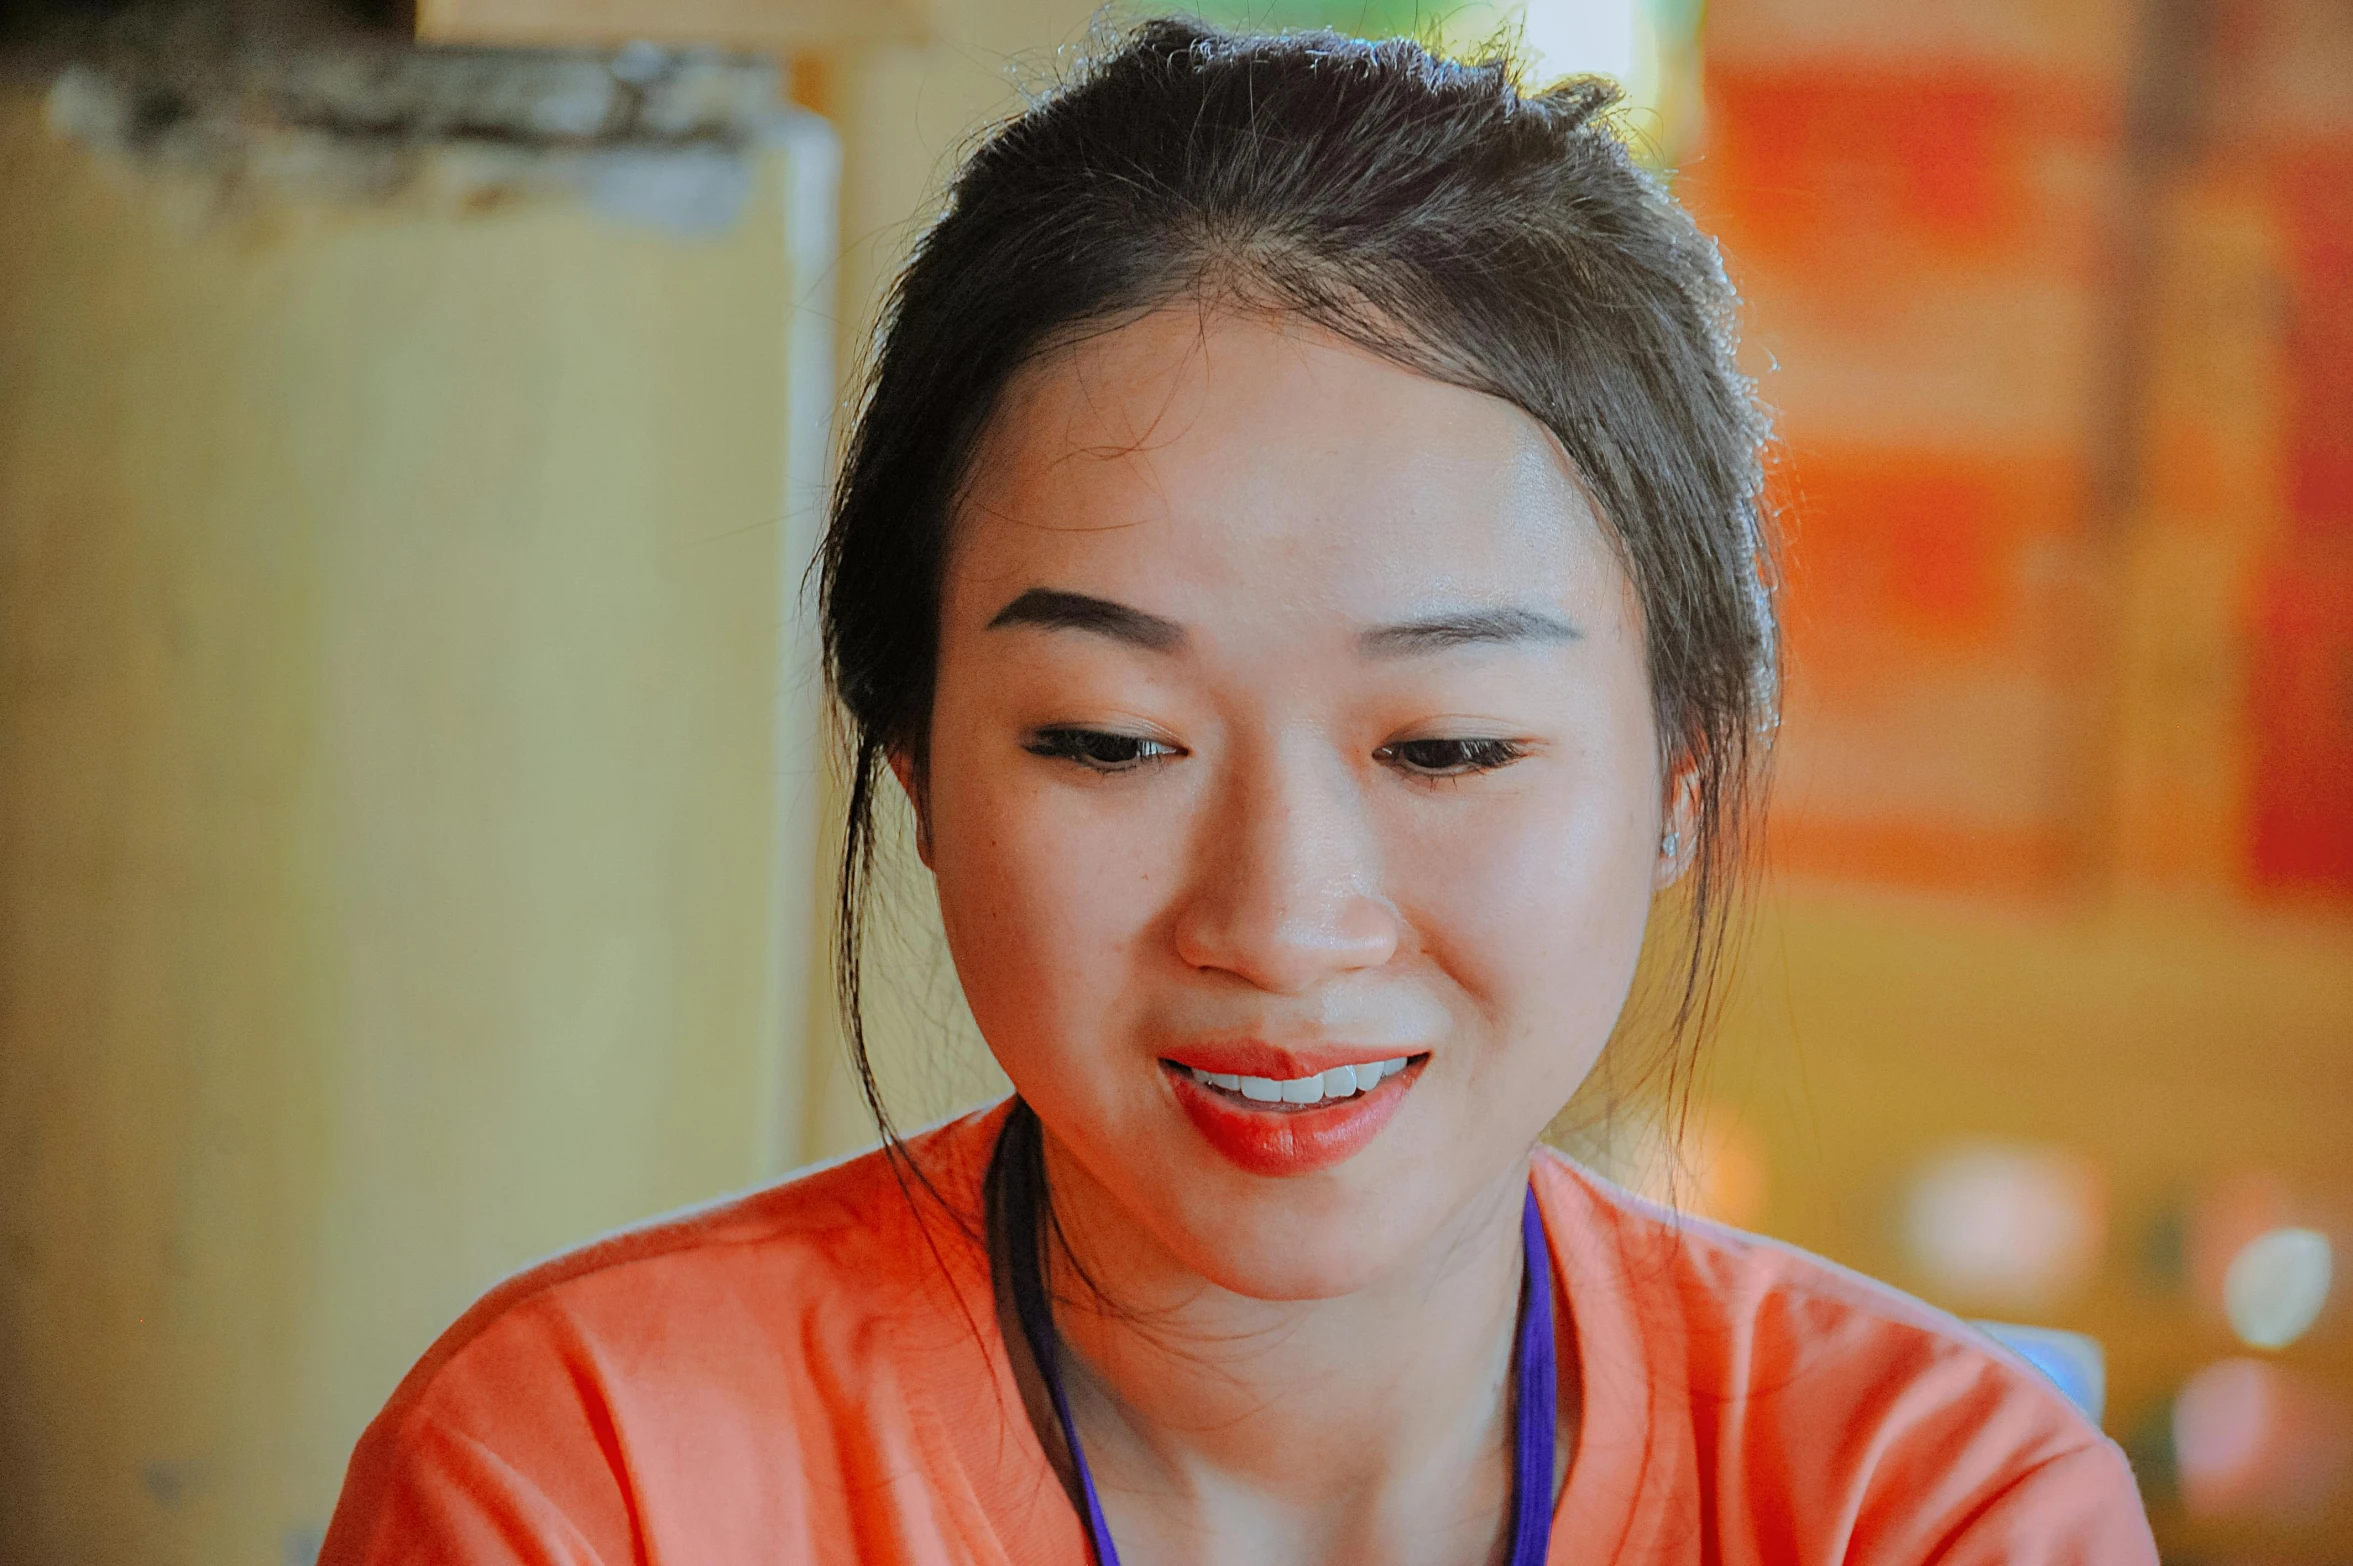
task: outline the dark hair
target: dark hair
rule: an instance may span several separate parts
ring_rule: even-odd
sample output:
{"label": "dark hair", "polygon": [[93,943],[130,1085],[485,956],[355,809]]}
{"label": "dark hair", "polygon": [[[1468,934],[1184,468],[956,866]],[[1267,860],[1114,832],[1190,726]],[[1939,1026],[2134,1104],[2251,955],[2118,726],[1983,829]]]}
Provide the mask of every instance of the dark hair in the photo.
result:
{"label": "dark hair", "polygon": [[1606,116],[1617,90],[1594,77],[1523,92],[1508,61],[1454,64],[1403,38],[1369,43],[1326,33],[1251,37],[1174,18],[1143,23],[1069,83],[985,137],[964,166],[891,296],[819,562],[827,674],[849,728],[848,816],[838,886],[837,975],[849,1049],[885,1140],[894,1137],[865,1049],[860,1006],[862,937],[877,845],[876,806],[891,753],[925,754],[931,717],[943,572],[953,516],[976,444],[1010,377],[1045,347],[1186,297],[1297,314],[1421,372],[1513,402],[1557,435],[1596,502],[1645,611],[1649,673],[1665,765],[1690,788],[1694,815],[1673,1038],[1697,1032],[1710,1003],[1775,706],[1771,541],[1761,497],[1766,422],[1733,358],[1733,294],[1713,245],[1634,157]]}

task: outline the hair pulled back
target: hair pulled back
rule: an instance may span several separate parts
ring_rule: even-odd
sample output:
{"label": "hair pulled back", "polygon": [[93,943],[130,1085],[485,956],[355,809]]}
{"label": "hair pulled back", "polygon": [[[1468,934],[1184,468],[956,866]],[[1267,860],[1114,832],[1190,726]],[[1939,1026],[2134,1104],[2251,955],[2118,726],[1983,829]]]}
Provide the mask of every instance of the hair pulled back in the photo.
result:
{"label": "hair pulled back", "polygon": [[990,134],[966,162],[890,298],[818,564],[827,677],[848,725],[847,818],[838,889],[837,976],[849,1044],[865,1096],[887,1138],[892,1130],[866,1054],[860,1007],[862,938],[877,846],[876,810],[891,753],[925,757],[932,711],[943,573],[955,511],[978,440],[1010,377],[1042,349],[1183,299],[1295,314],[1424,373],[1513,402],[1558,437],[1604,519],[1645,614],[1648,669],[1664,766],[1688,791],[1687,906],[1674,1033],[1702,1018],[1724,947],[1730,894],[1755,805],[1776,699],[1770,540],[1761,498],[1766,422],[1733,358],[1733,296],[1715,249],[1604,119],[1617,91],[1594,77],[1523,93],[1507,61],[1455,64],[1403,39],[1364,43],[1327,33],[1249,37],[1173,18],[1141,24],[1069,83]]}

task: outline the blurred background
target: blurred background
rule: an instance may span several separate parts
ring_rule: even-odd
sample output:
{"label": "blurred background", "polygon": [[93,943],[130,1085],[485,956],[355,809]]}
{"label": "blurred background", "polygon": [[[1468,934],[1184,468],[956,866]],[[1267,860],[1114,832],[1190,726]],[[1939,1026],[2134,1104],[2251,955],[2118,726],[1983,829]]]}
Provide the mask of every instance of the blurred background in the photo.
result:
{"label": "blurred background", "polygon": [[[302,1564],[314,1556],[351,1441],[434,1333],[500,1275],[592,1235],[871,1143],[840,1056],[822,960],[830,777],[802,582],[833,439],[884,287],[968,138],[1063,71],[1099,20],[1078,0],[229,0],[161,6],[0,2],[0,1561]],[[1217,0],[1221,20],[1522,43],[1538,74],[1600,69],[1627,83],[1629,133],[1717,235],[1747,299],[1750,363],[1781,419],[1791,683],[1754,934],[1687,1103],[1608,1094],[1560,1135],[1621,1178],[2003,1324],[2126,1443],[2173,1566],[2353,1559],[2353,6],[2342,0],[1552,0]],[[902,855],[872,971],[883,1082],[906,1124],[980,1100],[998,1083],[960,1008],[918,873]]]}

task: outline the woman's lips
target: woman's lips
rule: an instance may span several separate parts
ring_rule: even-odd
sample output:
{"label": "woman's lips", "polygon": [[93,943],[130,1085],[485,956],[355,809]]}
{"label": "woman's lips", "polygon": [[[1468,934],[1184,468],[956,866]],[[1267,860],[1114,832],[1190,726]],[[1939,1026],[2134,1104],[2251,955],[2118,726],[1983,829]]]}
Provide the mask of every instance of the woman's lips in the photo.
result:
{"label": "woman's lips", "polygon": [[1277,1177],[1304,1174],[1336,1165],[1360,1151],[1390,1120],[1417,1079],[1426,1056],[1415,1055],[1401,1072],[1385,1076],[1373,1089],[1307,1106],[1274,1102],[1255,1102],[1196,1080],[1189,1068],[1167,1060],[1162,1063],[1178,1100],[1190,1120],[1217,1151],[1249,1173]]}

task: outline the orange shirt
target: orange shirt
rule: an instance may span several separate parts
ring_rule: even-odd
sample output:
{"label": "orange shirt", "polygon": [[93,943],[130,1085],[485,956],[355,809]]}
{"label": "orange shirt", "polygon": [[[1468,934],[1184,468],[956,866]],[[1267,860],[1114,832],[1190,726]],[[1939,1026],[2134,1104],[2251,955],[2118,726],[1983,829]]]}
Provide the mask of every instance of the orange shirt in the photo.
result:
{"label": "orange shirt", "polygon": [[[607,1240],[508,1281],[452,1327],[413,1370],[360,1442],[322,1556],[323,1566],[421,1562],[716,1566],[738,1563],[1085,1563],[1083,1530],[1027,1422],[996,1322],[984,1251],[935,1206],[925,1228],[878,1154],[692,1216]],[[1558,1563],[1928,1563],[1944,1566],[2154,1566],[2155,1553],[2123,1455],[2034,1371],[1955,1319],[1793,1249],[1655,1209],[1545,1151],[1533,1179],[1583,1377],[1577,1443],[1558,1505],[1550,1559]],[[978,1226],[980,1186],[1003,1106],[921,1136],[914,1146],[940,1191]]]}

